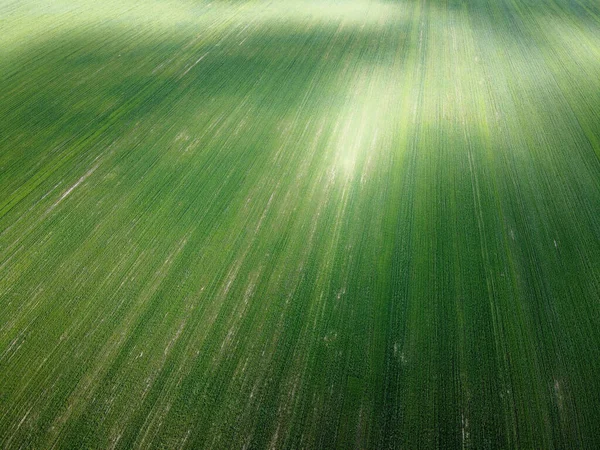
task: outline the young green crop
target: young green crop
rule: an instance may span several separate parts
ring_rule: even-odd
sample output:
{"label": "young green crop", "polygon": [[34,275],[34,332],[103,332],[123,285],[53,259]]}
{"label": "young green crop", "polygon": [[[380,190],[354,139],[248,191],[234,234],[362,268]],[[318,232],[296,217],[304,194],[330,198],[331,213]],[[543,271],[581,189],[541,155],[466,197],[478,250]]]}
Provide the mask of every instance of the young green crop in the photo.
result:
{"label": "young green crop", "polygon": [[0,448],[68,448],[598,448],[600,347],[600,10],[593,1],[539,0],[423,1],[333,0],[248,1],[126,0],[104,2],[55,0],[0,2],[0,404]]}

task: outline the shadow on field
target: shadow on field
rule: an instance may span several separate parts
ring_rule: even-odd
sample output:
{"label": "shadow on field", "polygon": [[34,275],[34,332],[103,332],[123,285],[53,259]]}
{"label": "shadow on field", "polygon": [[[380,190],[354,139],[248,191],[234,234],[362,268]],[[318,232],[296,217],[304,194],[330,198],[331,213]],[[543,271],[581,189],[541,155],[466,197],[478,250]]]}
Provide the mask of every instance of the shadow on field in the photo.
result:
{"label": "shadow on field", "polygon": [[[306,52],[307,48],[325,47],[334,34],[337,40],[352,45],[361,40],[374,41],[378,39],[377,30],[338,29],[336,25],[305,33],[276,27],[265,34],[252,34],[221,46],[216,39],[210,42],[181,39],[173,41],[150,35],[137,35],[133,32],[111,35],[88,32],[79,37],[64,35],[46,42],[11,61],[5,61],[0,76],[0,166],[3,175],[0,188],[4,198],[8,198],[42,168],[49,169],[69,152],[76,158],[84,157],[99,140],[107,146],[134,127],[139,127],[139,135],[153,127],[166,127],[202,116],[208,121],[243,106],[255,121],[260,121],[260,133],[268,136],[278,123],[260,118],[293,116],[307,96],[311,84],[318,86],[318,97],[309,99],[314,105],[332,105],[340,94],[336,84],[338,74],[350,61],[344,46],[331,47],[325,60],[319,51]],[[369,52],[363,52],[353,58],[358,61],[369,61]]]}

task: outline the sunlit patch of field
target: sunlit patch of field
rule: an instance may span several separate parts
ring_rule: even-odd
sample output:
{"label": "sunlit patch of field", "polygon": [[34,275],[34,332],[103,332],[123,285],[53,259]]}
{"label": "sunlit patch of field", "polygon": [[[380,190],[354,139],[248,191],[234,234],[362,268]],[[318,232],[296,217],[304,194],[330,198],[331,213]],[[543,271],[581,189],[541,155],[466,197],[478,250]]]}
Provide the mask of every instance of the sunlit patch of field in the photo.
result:
{"label": "sunlit patch of field", "polygon": [[593,1],[424,1],[314,0],[262,1],[121,0],[117,1],[0,1],[0,448],[149,448],[598,448],[600,389],[600,9]]}

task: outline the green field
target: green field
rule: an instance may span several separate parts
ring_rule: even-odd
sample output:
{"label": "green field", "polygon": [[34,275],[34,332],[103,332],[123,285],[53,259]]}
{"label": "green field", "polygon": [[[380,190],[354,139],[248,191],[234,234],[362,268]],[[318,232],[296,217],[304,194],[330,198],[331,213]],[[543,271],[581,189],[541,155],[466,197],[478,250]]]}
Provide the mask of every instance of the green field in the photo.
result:
{"label": "green field", "polygon": [[0,0],[0,448],[209,448],[598,449],[600,416],[600,2],[593,0]]}

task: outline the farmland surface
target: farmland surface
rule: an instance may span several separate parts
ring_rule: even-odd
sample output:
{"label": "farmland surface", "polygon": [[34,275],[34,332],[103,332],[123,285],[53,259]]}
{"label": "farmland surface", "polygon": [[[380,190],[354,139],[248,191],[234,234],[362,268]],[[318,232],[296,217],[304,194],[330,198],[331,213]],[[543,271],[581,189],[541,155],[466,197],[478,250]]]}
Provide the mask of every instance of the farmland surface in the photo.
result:
{"label": "farmland surface", "polygon": [[0,448],[464,448],[599,449],[600,409],[600,2],[591,0],[0,0]]}

